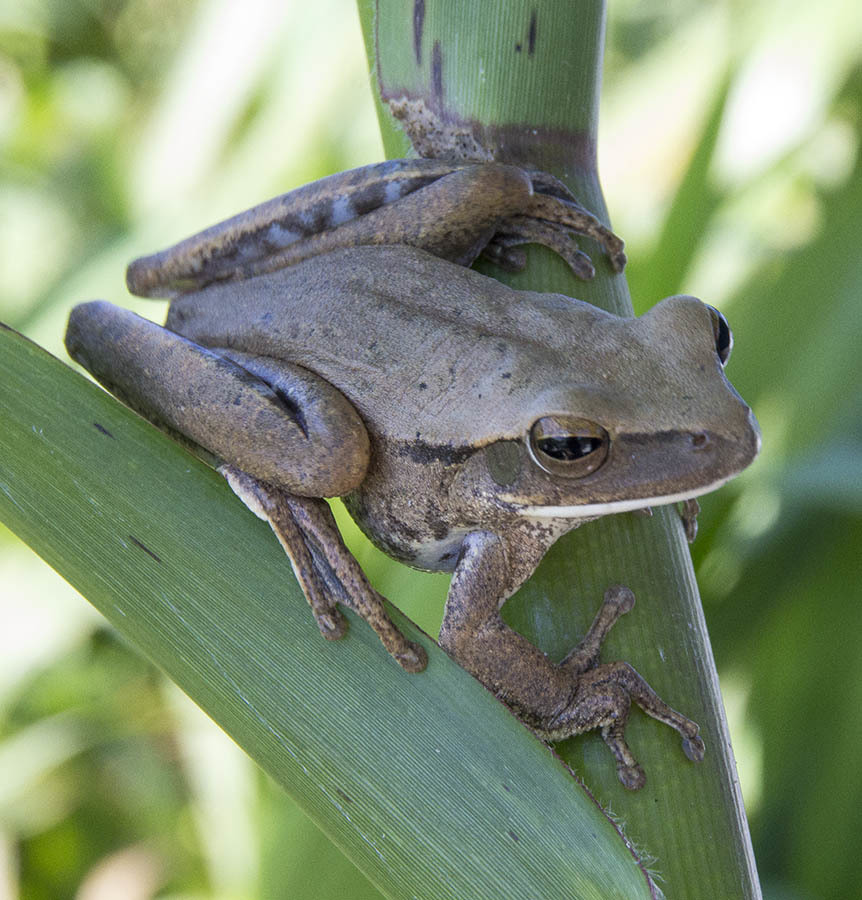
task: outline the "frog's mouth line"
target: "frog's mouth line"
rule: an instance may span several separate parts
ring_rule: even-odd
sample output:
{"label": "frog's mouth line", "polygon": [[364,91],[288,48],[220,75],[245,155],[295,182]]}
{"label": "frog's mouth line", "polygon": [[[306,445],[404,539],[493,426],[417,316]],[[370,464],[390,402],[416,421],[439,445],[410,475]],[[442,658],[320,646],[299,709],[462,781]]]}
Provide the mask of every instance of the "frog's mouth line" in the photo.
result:
{"label": "frog's mouth line", "polygon": [[552,506],[526,506],[521,508],[521,513],[528,516],[540,518],[587,518],[636,510],[654,506],[667,505],[691,499],[716,490],[732,479],[738,473],[734,473],[705,486],[659,497],[637,498],[601,503],[591,503],[580,505]]}

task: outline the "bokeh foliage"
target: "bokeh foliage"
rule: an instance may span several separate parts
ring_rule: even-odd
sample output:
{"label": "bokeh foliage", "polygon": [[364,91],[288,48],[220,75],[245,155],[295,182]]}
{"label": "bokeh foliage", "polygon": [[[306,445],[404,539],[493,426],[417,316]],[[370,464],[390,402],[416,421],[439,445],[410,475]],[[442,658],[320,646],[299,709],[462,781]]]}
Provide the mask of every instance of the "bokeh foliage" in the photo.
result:
{"label": "bokeh foliage", "polygon": [[[738,338],[729,374],[762,422],[765,452],[750,472],[706,502],[694,555],[728,708],[764,891],[768,897],[827,898],[855,894],[855,843],[862,824],[858,738],[862,730],[862,673],[855,644],[862,631],[860,542],[862,502],[862,395],[860,388],[862,182],[858,138],[862,113],[862,22],[851,2],[828,0],[813,9],[784,0],[751,4],[611,0],[599,165],[614,224],[629,242],[628,277],[639,312],[670,292],[691,291],[723,308]],[[0,2],[0,317],[57,353],[69,305],[96,295],[122,302],[124,261],[295,184],[380,157],[355,9],[347,0],[323,0],[306,11],[290,3],[156,0],[83,0],[19,3]],[[148,897],[377,896],[325,839],[161,678],[5,534],[0,547],[0,896],[85,896],[100,879],[135,877]],[[379,585],[428,630],[436,628],[445,579],[414,576],[362,547],[359,552]],[[137,304],[134,308],[158,317],[158,305]]]}

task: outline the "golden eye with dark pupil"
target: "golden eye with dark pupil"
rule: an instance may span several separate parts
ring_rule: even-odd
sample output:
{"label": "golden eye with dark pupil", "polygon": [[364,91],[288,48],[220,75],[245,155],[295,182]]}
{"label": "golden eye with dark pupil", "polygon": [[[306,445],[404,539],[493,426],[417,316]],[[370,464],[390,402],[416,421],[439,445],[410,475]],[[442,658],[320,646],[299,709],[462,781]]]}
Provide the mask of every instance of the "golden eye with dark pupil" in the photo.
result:
{"label": "golden eye with dark pupil", "polygon": [[599,425],[588,420],[570,416],[543,416],[532,425],[528,437],[528,449],[533,461],[541,468],[550,474],[571,478],[583,477],[599,468],[607,457],[610,441],[607,432]]}
{"label": "golden eye with dark pupil", "polygon": [[733,345],[733,335],[728,323],[724,316],[714,307],[707,305],[711,315],[712,320],[716,351],[722,366],[725,366],[729,358]]}

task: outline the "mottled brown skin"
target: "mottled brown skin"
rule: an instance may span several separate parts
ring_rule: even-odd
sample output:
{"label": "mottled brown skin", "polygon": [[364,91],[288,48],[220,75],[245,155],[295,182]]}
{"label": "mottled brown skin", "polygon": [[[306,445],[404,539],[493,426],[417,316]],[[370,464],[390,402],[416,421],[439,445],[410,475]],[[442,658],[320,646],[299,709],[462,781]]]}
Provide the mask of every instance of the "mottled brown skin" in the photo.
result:
{"label": "mottled brown skin", "polygon": [[760,437],[750,412],[723,376],[730,335],[717,313],[691,297],[668,298],[639,319],[622,319],[562,295],[517,292],[463,267],[483,252],[507,267],[521,265],[520,244],[539,241],[562,254],[576,273],[589,278],[593,267],[572,240],[572,232],[598,240],[616,271],[624,265],[623,245],[549,176],[506,166],[416,160],[387,163],[334,176],[258,207],[129,268],[128,286],[139,294],[174,297],[165,329],[104,302],[76,307],[66,336],[68,351],[115,393],[162,428],[205,452],[251,509],[270,523],[288,555],[324,637],[337,638],[345,632],[338,602],[364,617],[405,670],[422,670],[425,651],[402,636],[343,543],[323,497],[340,496],[370,538],[392,556],[420,568],[453,572],[439,644],[543,737],[554,740],[598,727],[615,757],[622,784],[637,789],[645,778],[622,736],[631,700],[679,732],[689,759],[703,758],[697,725],[668,707],[627,663],[599,664],[600,645],[612,624],[635,603],[628,588],[612,587],[582,644],[558,665],[502,623],[498,609],[527,578],[559,535],[598,515],[682,500],[693,523],[692,499],[743,470],[757,452]]}

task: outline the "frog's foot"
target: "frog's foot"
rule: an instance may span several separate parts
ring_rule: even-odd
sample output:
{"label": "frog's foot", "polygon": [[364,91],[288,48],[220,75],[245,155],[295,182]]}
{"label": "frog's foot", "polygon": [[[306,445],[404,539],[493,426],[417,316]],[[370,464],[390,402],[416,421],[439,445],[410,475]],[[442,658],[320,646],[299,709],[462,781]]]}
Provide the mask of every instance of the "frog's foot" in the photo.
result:
{"label": "frog's foot", "polygon": [[703,760],[705,748],[696,724],[667,705],[630,664],[623,662],[597,664],[601,644],[618,618],[633,608],[635,600],[633,593],[626,587],[617,585],[607,589],[603,604],[583,641],[560,665],[562,670],[578,676],[575,692],[563,710],[544,723],[539,732],[555,740],[597,728],[616,759],[618,777],[625,787],[634,790],[644,786],[645,776],[624,739],[624,732],[632,699],[649,715],[677,730],[681,736],[683,751],[691,761]]}
{"label": "frog's foot", "polygon": [[297,579],[308,601],[323,637],[332,640],[340,638],[346,633],[347,622],[336,606],[336,600],[361,616],[377,633],[387,650],[407,672],[420,672],[427,666],[427,652],[418,644],[407,640],[388,616],[381,596],[371,586],[359,565],[344,545],[330,509],[324,500],[298,496],[258,480],[232,466],[224,465],[219,470],[242,501],[258,516],[268,522],[289,558]]}
{"label": "frog's foot", "polygon": [[563,258],[577,277],[586,281],[594,277],[595,269],[589,256],[579,249],[568,233],[549,223],[518,215],[507,221],[504,226],[506,230],[498,232],[483,251],[483,256],[505,270],[516,272],[522,270],[526,264],[526,255],[522,246],[531,243],[543,244]]}
{"label": "frog's foot", "polygon": [[525,257],[519,246],[530,243],[537,243],[548,247],[564,259],[578,278],[589,280],[595,275],[595,269],[588,255],[580,249],[573,238],[575,234],[594,239],[602,248],[615,272],[622,272],[626,263],[623,241],[592,214],[575,202],[537,193],[533,195],[524,214],[511,217],[503,222],[484,253],[503,268],[514,270],[523,269]]}
{"label": "frog's foot", "polygon": [[579,249],[572,236],[578,235],[594,239],[606,254],[614,271],[622,272],[626,263],[623,241],[578,202],[562,182],[547,173],[532,171],[527,173],[532,182],[533,194],[516,215],[509,217],[501,224],[484,254],[503,268],[517,271],[524,267],[525,257],[520,245],[531,243],[543,244],[561,256],[568,264],[577,277],[587,280],[594,276],[595,270],[588,255]]}
{"label": "frog's foot", "polygon": [[287,494],[286,501],[315,562],[329,589],[329,594],[360,616],[374,629],[386,649],[405,670],[413,673],[422,671],[427,665],[427,653],[420,644],[409,641],[394,624],[386,611],[383,598],[371,585],[357,561],[344,545],[328,504],[322,499],[300,497]]}
{"label": "frog's foot", "polygon": [[264,483],[233,466],[223,465],[219,470],[235,493],[251,511],[270,525],[290,561],[295,575],[308,601],[322,635],[329,640],[339,640],[347,631],[348,623],[339,610],[332,596],[331,585],[311,550],[288,500],[285,492]]}
{"label": "frog's foot", "polygon": [[616,759],[618,776],[623,785],[630,789],[639,789],[645,782],[645,776],[624,739],[624,732],[632,699],[649,715],[672,727],[681,735],[683,752],[692,762],[702,761],[705,750],[698,725],[668,706],[652,689],[633,667],[623,661],[595,666],[580,676],[574,694],[566,708],[536,730],[544,737],[555,740],[599,728],[603,739]]}

